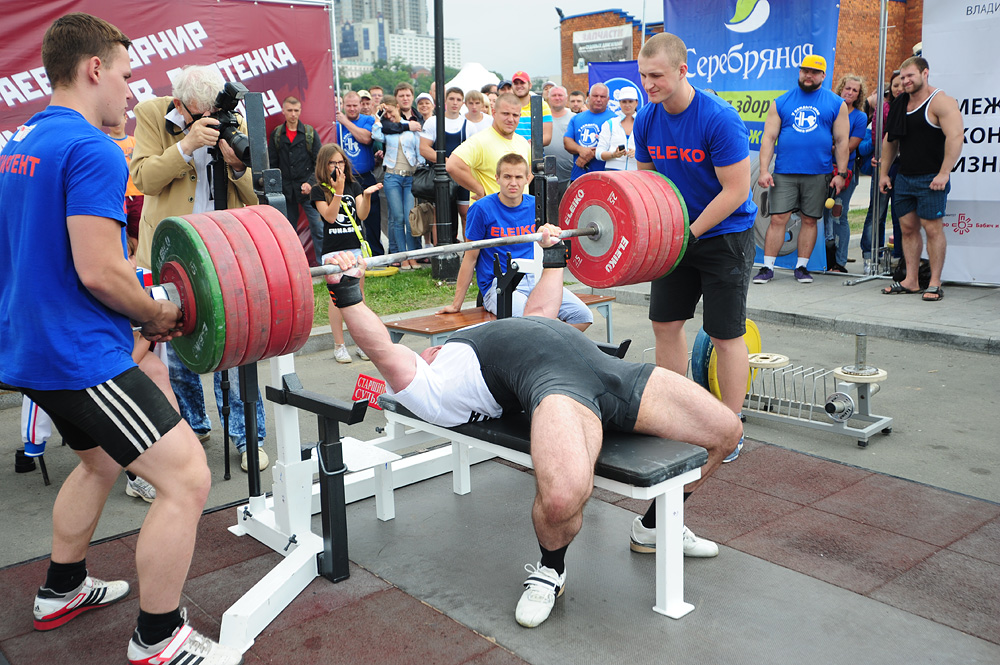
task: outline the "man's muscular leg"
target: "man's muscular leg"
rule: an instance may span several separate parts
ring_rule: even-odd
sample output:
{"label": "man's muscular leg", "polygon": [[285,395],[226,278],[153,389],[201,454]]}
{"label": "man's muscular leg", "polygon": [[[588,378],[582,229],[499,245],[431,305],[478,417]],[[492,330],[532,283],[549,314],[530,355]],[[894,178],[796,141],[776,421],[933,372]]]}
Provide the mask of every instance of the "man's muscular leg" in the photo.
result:
{"label": "man's muscular leg", "polygon": [[770,221],[765,236],[765,256],[777,256],[785,240],[786,229],[792,212],[785,213],[775,214],[770,215]]}
{"label": "man's muscular leg", "polygon": [[652,322],[652,327],[655,339],[655,357],[656,365],[676,373],[682,376],[686,375],[688,362],[688,356],[685,332],[683,327],[685,320],[665,322]]}
{"label": "man's muscular leg", "polygon": [[807,259],[811,256],[818,234],[817,219],[804,215],[800,215],[801,222],[797,245],[797,254],[799,259]]}
{"label": "man's muscular leg", "polygon": [[746,388],[749,375],[749,361],[746,345],[742,337],[730,339],[720,339],[711,337],[718,358],[717,367],[717,375],[722,401],[730,410],[737,414],[741,412],[746,392]]}

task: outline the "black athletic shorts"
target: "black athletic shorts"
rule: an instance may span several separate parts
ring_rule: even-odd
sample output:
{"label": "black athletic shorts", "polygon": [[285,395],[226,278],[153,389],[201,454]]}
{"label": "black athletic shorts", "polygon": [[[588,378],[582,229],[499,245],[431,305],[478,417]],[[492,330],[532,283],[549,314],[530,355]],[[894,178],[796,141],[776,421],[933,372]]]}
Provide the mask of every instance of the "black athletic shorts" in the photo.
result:
{"label": "black athletic shorts", "polygon": [[66,390],[42,391],[31,389],[20,389],[23,393],[33,400],[48,414],[67,445],[74,450],[89,450],[100,446],[123,467],[128,466],[143,452],[178,424],[181,418],[157,385],[136,366],[105,382],[84,390]]}
{"label": "black athletic shorts", "polygon": [[633,431],[642,394],[654,365],[627,362],[606,354],[579,330],[561,321],[539,317],[502,319],[455,333],[447,341],[468,344],[476,352],[487,387],[505,411],[524,411],[531,415],[545,396],[556,394],[566,395],[588,408],[601,419],[604,426],[624,431]]}
{"label": "black athletic shorts", "polygon": [[656,322],[682,321],[693,318],[698,301],[704,296],[703,328],[709,336],[719,339],[734,339],[745,335],[746,303],[755,252],[752,228],[741,232],[725,234],[690,242],[680,264],[670,274],[651,282],[649,313],[650,320]]}

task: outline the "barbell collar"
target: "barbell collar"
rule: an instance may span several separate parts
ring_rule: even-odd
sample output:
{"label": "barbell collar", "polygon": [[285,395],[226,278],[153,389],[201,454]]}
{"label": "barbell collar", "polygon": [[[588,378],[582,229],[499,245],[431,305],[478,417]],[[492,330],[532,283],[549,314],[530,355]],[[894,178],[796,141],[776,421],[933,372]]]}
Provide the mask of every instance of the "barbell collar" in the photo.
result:
{"label": "barbell collar", "polygon": [[[453,253],[462,253],[466,251],[487,248],[541,241],[544,236],[540,231],[535,233],[474,241],[470,241],[376,256],[367,258],[365,262],[367,268],[377,268],[404,261],[430,257]],[[601,231],[597,224],[592,223],[583,228],[564,230],[557,236],[561,239],[584,236],[590,236],[596,239],[600,237]],[[340,267],[332,264],[327,264],[310,268],[310,272],[313,277],[341,273]]]}

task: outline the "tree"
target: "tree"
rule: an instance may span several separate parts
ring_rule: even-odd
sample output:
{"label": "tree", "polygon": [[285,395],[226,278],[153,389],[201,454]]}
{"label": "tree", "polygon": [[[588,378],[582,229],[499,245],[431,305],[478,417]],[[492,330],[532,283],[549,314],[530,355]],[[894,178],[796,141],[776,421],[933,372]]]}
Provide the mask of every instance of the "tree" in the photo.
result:
{"label": "tree", "polygon": [[374,86],[380,86],[386,94],[392,94],[397,84],[401,82],[412,83],[410,72],[410,66],[397,57],[391,63],[384,60],[377,61],[373,71],[352,79],[343,79],[341,83],[350,83],[351,89],[356,90],[369,89]]}

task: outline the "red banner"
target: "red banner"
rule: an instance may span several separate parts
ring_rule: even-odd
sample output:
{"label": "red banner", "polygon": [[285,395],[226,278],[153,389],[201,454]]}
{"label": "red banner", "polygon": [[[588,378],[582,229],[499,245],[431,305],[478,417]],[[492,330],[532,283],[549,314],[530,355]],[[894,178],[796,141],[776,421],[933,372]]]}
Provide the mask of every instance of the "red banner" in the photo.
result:
{"label": "red banner", "polygon": [[132,40],[130,52],[132,75],[129,85],[134,97],[133,105],[148,98],[171,95],[171,73],[187,65],[216,65],[226,81],[239,81],[252,92],[262,92],[269,129],[283,121],[280,111],[281,100],[292,94],[303,102],[302,121],[315,126],[323,142],[334,141],[334,102],[329,13],[324,6],[260,3],[241,0],[181,0],[153,3],[143,0],[119,0],[113,4],[102,0],[50,0],[43,3],[21,3],[10,6],[0,27],[0,39],[5,53],[0,74],[0,149],[11,138],[17,127],[48,105],[51,92],[41,60],[40,47],[45,30],[56,18],[71,12],[87,12],[113,23]]}

